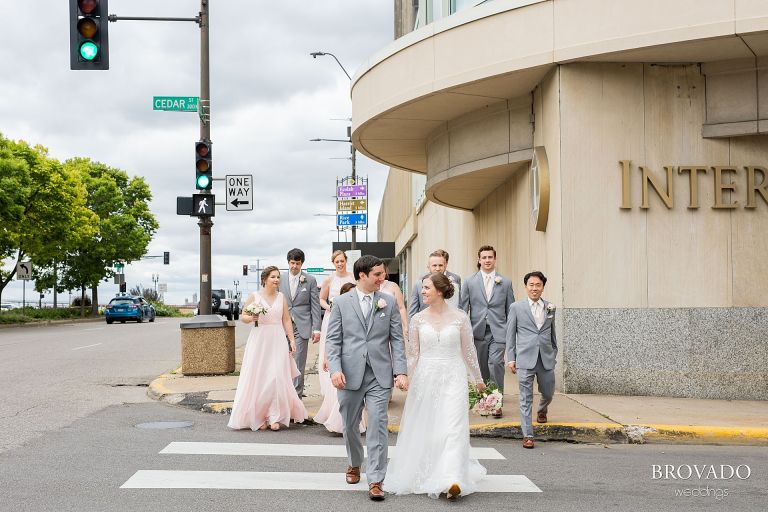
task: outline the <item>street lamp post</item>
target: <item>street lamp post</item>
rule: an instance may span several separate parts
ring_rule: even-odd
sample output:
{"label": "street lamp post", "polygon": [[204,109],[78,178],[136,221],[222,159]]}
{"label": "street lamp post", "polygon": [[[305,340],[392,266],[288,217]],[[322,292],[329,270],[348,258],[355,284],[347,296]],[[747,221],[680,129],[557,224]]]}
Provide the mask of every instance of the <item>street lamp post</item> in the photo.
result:
{"label": "street lamp post", "polygon": [[157,285],[159,281],[159,274],[155,274],[157,273],[153,274],[152,275],[152,280],[154,284],[154,289],[157,294]]}

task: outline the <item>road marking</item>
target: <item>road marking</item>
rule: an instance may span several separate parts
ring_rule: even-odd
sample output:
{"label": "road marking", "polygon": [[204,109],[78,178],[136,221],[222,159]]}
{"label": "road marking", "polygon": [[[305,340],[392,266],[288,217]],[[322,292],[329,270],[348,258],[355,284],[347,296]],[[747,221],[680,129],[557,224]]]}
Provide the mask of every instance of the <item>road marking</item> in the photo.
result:
{"label": "road marking", "polygon": [[91,345],[83,346],[71,349],[73,351],[88,348],[94,347],[100,345],[102,345],[102,343],[97,343]]}
{"label": "road marking", "polygon": [[[163,454],[214,455],[263,456],[330,457],[347,458],[344,445],[269,444],[249,443],[182,442],[181,442],[172,442],[158,453]],[[493,460],[505,460],[504,456],[495,449],[486,447],[470,447],[470,456],[476,459]],[[388,450],[390,458],[396,453],[397,447],[392,445]]]}
{"label": "road marking", "polygon": [[82,330],[85,332],[90,331],[102,330],[106,328],[104,327],[99,327],[97,328],[91,328]]}
{"label": "road marking", "polygon": [[[368,491],[365,475],[362,474],[360,483],[353,485],[346,484],[343,473],[279,472],[206,471],[187,471],[139,470],[120,487],[124,489],[250,489],[273,490],[316,490],[339,491]],[[543,492],[524,475],[487,475],[479,484],[477,492]]]}

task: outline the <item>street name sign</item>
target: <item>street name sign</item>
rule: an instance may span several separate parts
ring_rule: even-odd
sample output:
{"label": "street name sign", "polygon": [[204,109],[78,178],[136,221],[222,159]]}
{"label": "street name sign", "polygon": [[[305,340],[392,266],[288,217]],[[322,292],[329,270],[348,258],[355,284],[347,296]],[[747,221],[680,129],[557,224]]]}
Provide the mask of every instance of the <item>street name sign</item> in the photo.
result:
{"label": "street name sign", "polygon": [[337,198],[367,197],[367,185],[342,185],[337,187]]}
{"label": "street name sign", "polygon": [[337,214],[337,226],[367,226],[367,213],[351,213],[349,214]]}
{"label": "street name sign", "polygon": [[305,269],[307,273],[320,273],[324,272],[324,268],[320,267],[318,268],[314,268],[310,267]]}
{"label": "street name sign", "polygon": [[31,261],[26,261],[24,262],[19,262],[16,267],[17,279],[22,280],[32,280],[32,265]]}
{"label": "street name sign", "polygon": [[253,211],[253,175],[248,175],[226,175],[226,211]]}
{"label": "street name sign", "polygon": [[198,112],[199,97],[193,96],[178,97],[172,96],[153,96],[153,110],[167,111]]}
{"label": "street name sign", "polygon": [[341,199],[337,201],[337,211],[340,212],[363,211],[367,211],[367,199]]}

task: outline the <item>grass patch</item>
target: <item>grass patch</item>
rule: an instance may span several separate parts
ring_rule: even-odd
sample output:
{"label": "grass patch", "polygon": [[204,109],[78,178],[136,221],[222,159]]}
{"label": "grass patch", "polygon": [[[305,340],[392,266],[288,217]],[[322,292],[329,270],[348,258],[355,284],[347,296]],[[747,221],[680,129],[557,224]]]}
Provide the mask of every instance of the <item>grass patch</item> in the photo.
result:
{"label": "grass patch", "polygon": [[[75,318],[80,318],[80,308],[46,308],[40,309],[28,307],[26,308],[21,308],[0,312],[0,324],[20,324],[38,321],[57,320]],[[90,307],[86,311],[86,316],[90,316]]]}

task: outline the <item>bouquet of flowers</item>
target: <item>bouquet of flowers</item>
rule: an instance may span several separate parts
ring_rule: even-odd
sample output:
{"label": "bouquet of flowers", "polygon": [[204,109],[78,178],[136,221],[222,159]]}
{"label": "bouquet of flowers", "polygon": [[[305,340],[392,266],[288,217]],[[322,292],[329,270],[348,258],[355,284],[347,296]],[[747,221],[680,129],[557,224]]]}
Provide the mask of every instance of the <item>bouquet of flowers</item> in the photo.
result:
{"label": "bouquet of flowers", "polygon": [[484,390],[480,391],[471,383],[469,383],[469,406],[472,411],[482,416],[487,416],[492,415],[502,408],[503,395],[494,383],[488,382]]}
{"label": "bouquet of flowers", "polygon": [[[254,316],[265,314],[268,312],[268,308],[264,305],[260,303],[255,303],[255,302],[246,306],[243,310],[243,312],[249,315]],[[258,319],[255,320],[255,325],[258,326]]]}

